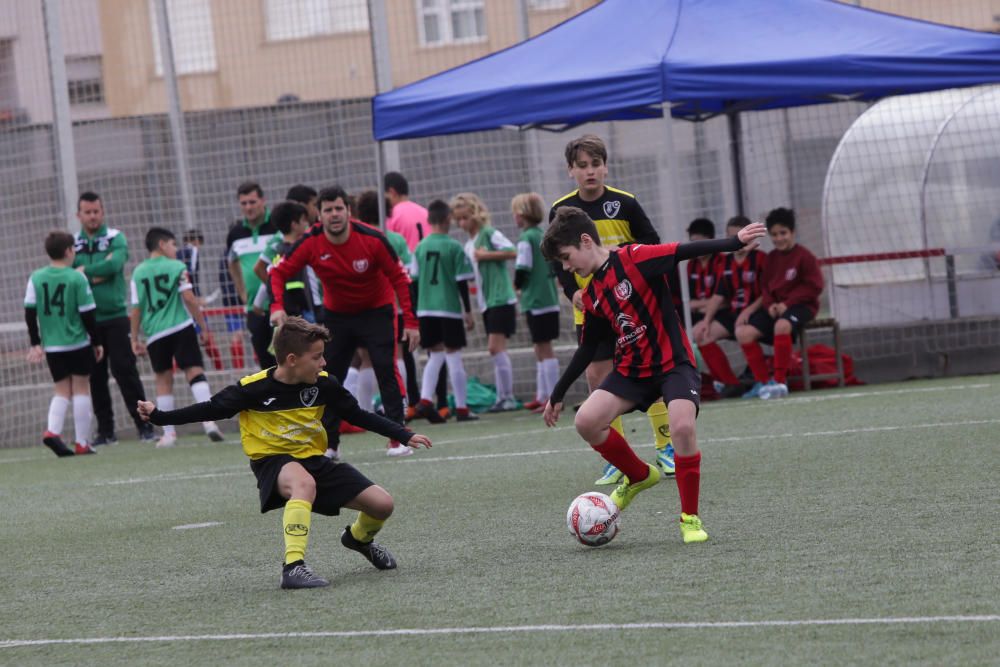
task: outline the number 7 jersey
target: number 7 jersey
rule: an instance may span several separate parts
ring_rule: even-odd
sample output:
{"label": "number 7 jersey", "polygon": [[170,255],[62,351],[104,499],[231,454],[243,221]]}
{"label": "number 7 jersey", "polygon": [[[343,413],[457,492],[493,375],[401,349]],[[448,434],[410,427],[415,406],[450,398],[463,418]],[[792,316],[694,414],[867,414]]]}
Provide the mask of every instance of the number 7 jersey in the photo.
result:
{"label": "number 7 jersey", "polygon": [[61,352],[77,350],[89,346],[91,342],[79,314],[96,308],[92,293],[87,280],[82,274],[68,267],[49,266],[34,271],[29,278],[24,303],[25,308],[36,309],[43,349],[47,352]]}
{"label": "number 7 jersey", "polygon": [[134,269],[131,280],[131,297],[132,307],[140,311],[142,329],[147,339],[147,344],[193,325],[193,321],[182,300],[181,292],[193,289],[186,266],[183,262],[163,256],[159,256],[143,261]]}

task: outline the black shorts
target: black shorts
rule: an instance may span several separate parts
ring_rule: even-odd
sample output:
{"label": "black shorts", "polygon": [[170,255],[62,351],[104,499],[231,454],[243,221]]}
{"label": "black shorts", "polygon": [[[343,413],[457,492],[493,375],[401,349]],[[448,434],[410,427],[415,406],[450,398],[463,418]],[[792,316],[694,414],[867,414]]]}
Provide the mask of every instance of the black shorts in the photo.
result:
{"label": "black shorts", "polygon": [[294,461],[301,464],[316,481],[316,495],[312,509],[314,513],[330,516],[337,515],[342,507],[374,483],[348,463],[335,462],[325,456],[317,456],[301,459],[282,454],[251,461],[250,466],[257,479],[260,499],[261,513],[284,507],[288,499],[281,496],[278,489],[278,476],[283,466]]}
{"label": "black shorts", "polygon": [[464,320],[452,318],[435,316],[418,317],[421,347],[428,349],[443,343],[445,348],[455,350],[465,348],[467,343]]}
{"label": "black shorts", "polygon": [[729,309],[717,311],[713,321],[717,322],[724,327],[731,337],[735,337],[735,329],[736,313]]}
{"label": "black shorts", "polygon": [[[615,342],[609,339],[602,339],[597,346],[592,362],[607,361],[613,359],[614,355],[614,350]],[[583,329],[583,325],[576,325],[577,340],[579,345],[582,339]]]}
{"label": "black shorts", "polygon": [[513,336],[516,330],[516,310],[513,304],[504,305],[488,308],[482,313],[486,334],[502,334],[508,337]]}
{"label": "black shorts", "polygon": [[559,311],[554,311],[535,315],[531,313],[526,313],[526,319],[532,343],[542,343],[551,341],[557,339],[559,335]]}
{"label": "black shorts", "polygon": [[767,344],[773,344],[774,325],[778,319],[786,319],[792,323],[792,340],[796,339],[803,326],[815,317],[809,308],[803,305],[794,305],[787,308],[783,315],[776,319],[771,317],[763,307],[752,314],[747,323],[759,330],[762,335],[760,340]]}
{"label": "black shorts", "polygon": [[676,366],[663,375],[646,378],[629,378],[614,370],[602,381],[599,388],[625,399],[636,402],[635,409],[647,411],[651,405],[662,398],[667,404],[673,399],[684,399],[692,401],[698,409],[700,402],[701,376],[692,365],[685,362]]}
{"label": "black shorts", "polygon": [[87,346],[76,350],[56,352],[46,352],[46,361],[54,382],[58,382],[72,375],[81,376],[90,376],[96,364],[93,346]]}
{"label": "black shorts", "polygon": [[404,318],[402,313],[397,313],[396,326],[396,330],[397,342],[402,343],[404,342]]}
{"label": "black shorts", "polygon": [[175,360],[179,368],[184,369],[196,366],[203,367],[203,360],[197,335],[193,325],[189,325],[181,330],[152,342],[147,345],[147,351],[154,372],[160,373],[172,370]]}

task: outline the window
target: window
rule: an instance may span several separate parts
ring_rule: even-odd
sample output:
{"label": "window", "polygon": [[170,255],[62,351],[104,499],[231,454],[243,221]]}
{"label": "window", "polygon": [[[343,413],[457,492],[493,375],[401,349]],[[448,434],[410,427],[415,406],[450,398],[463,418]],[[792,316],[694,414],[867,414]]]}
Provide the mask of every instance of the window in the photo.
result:
{"label": "window", "polygon": [[529,0],[529,5],[530,9],[535,10],[564,9],[568,6],[568,0]]}
{"label": "window", "polygon": [[[169,17],[169,28],[173,51],[174,67],[177,75],[212,72],[217,68],[210,0],[165,0]],[[154,52],[156,75],[162,76],[163,72],[156,6],[157,0],[149,0],[148,4],[150,13],[152,36],[151,44]]]}
{"label": "window", "polygon": [[101,56],[66,57],[66,70],[68,83],[69,101],[71,105],[104,104],[104,98]]}
{"label": "window", "polygon": [[421,41],[424,45],[433,45],[459,42],[480,41],[486,37],[484,0],[418,0],[418,10]]}
{"label": "window", "polygon": [[265,6],[267,33],[267,39],[273,41],[306,38],[311,36],[350,32],[365,31],[369,30],[368,0],[266,0]]}

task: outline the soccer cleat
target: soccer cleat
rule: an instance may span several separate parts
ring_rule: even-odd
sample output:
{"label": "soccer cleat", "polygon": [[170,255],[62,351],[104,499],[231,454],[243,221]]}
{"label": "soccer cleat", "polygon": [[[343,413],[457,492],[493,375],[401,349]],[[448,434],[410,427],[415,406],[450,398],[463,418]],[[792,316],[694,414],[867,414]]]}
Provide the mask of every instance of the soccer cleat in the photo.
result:
{"label": "soccer cleat", "polygon": [[524,409],[532,411],[536,410],[538,408],[544,408],[545,402],[537,400],[533,400],[524,404],[523,407]]}
{"label": "soccer cleat", "polygon": [[742,398],[745,399],[759,398],[761,391],[765,385],[760,382],[755,382],[749,390],[742,394]]}
{"label": "soccer cleat", "polygon": [[788,388],[786,384],[772,380],[760,390],[760,398],[764,400],[770,400],[783,398],[788,396]]}
{"label": "soccer cleat", "polygon": [[446,419],[428,402],[422,400],[415,408],[417,417],[426,418],[431,424],[438,424],[445,423]]}
{"label": "soccer cleat", "polygon": [[448,420],[451,415],[450,409],[447,407],[440,407],[437,411],[440,416],[446,421]]}
{"label": "soccer cleat", "polygon": [[663,475],[668,476],[675,474],[674,449],[671,445],[667,445],[663,450],[659,450],[656,459],[655,464],[660,470]]}
{"label": "soccer cleat", "polygon": [[314,573],[305,562],[300,560],[284,566],[282,571],[281,584],[281,589],[292,589],[315,588],[328,586],[330,582]]}
{"label": "soccer cleat", "polygon": [[514,411],[521,409],[515,398],[511,398],[499,399],[488,410],[488,412],[495,413]]}
{"label": "soccer cleat", "polygon": [[467,409],[457,409],[456,414],[456,422],[472,422],[479,421],[479,417]]}
{"label": "soccer cleat", "polygon": [[157,440],[155,433],[155,430],[152,424],[148,423],[143,423],[139,428],[139,441],[142,443],[151,443]]}
{"label": "soccer cleat", "polygon": [[656,466],[646,464],[649,470],[648,476],[641,481],[634,483],[630,483],[627,477],[624,477],[622,483],[611,493],[610,497],[615,503],[620,510],[624,510],[634,499],[637,494],[656,485],[661,480],[661,473]]}
{"label": "soccer cleat", "polygon": [[703,526],[702,522],[698,516],[681,513],[679,525],[684,543],[697,543],[707,541],[709,537]]}
{"label": "soccer cleat", "polygon": [[208,438],[213,442],[222,442],[226,439],[215,423],[216,422],[204,422],[207,428],[205,432]]}
{"label": "soccer cleat", "polygon": [[397,565],[396,561],[392,554],[384,547],[373,541],[369,543],[363,543],[355,539],[351,533],[350,526],[345,528],[341,538],[341,542],[343,546],[362,554],[372,565],[378,569],[383,570],[395,569]]}
{"label": "soccer cleat", "polygon": [[96,438],[90,443],[92,446],[115,445],[118,441],[116,436],[113,432],[109,434],[98,434]]}
{"label": "soccer cleat", "polygon": [[69,457],[75,455],[74,451],[68,448],[62,440],[60,435],[47,431],[43,435],[43,444],[59,457]]}
{"label": "soccer cleat", "polygon": [[164,433],[159,439],[156,443],[155,448],[170,448],[175,446],[177,438],[176,433]]}
{"label": "soccer cleat", "polygon": [[390,457],[403,457],[412,455],[414,452],[413,448],[391,440],[386,450],[386,455]]}
{"label": "soccer cleat", "polygon": [[82,455],[95,454],[98,452],[89,444],[75,443],[75,455]]}
{"label": "soccer cleat", "polygon": [[601,477],[594,482],[595,485],[613,485],[618,483],[623,477],[623,473],[610,463],[605,465],[605,466]]}
{"label": "soccer cleat", "polygon": [[417,417],[415,406],[408,406],[405,411],[404,422],[408,423]]}

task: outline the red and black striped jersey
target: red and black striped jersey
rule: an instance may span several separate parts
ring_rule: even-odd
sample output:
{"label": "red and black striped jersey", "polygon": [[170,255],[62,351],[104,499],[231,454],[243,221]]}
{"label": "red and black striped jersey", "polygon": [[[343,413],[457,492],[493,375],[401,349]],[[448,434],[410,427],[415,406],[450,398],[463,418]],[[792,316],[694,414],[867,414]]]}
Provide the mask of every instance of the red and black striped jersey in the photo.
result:
{"label": "red and black striped jersey", "polygon": [[704,263],[700,258],[692,260],[688,263],[689,294],[691,299],[708,299],[717,292],[721,282],[725,255],[717,254],[708,257]]}
{"label": "red and black striped jersey", "polygon": [[735,254],[725,255],[721,282],[718,293],[724,296],[728,304],[734,311],[738,311],[748,306],[756,300],[762,293],[762,278],[766,263],[766,254],[759,250],[752,250],[740,261],[736,259]]}
{"label": "red and black striped jersey", "polygon": [[664,374],[680,363],[686,362],[694,365],[695,358],[674,306],[666,275],[676,269],[678,243],[656,245],[629,245],[611,251],[607,262],[598,269],[583,294],[585,316],[583,338],[585,343],[589,328],[599,330],[603,327],[592,319],[599,318],[609,323],[615,338],[615,366],[617,371],[626,377],[643,378]]}

